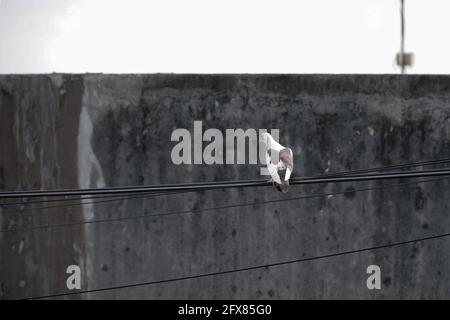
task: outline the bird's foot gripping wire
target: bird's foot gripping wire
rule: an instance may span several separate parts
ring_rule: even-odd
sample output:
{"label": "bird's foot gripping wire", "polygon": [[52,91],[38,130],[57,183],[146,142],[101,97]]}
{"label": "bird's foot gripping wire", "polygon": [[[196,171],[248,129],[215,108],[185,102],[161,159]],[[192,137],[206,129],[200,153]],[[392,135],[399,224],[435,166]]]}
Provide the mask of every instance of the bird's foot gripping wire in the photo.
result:
{"label": "bird's foot gripping wire", "polygon": [[276,187],[277,185],[277,184],[274,180],[273,178],[270,179],[266,182],[268,182],[272,184],[272,187]]}
{"label": "bird's foot gripping wire", "polygon": [[280,192],[285,193],[287,193],[289,189],[289,182],[290,181],[286,180],[281,184],[277,184],[277,188]]}

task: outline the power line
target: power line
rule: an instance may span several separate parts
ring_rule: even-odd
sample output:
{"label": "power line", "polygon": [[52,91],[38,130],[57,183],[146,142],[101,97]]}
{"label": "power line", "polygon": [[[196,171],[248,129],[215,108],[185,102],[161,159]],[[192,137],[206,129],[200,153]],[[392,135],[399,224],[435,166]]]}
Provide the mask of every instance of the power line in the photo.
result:
{"label": "power line", "polygon": [[[48,206],[38,207],[32,207],[32,208],[10,211],[3,212],[3,214],[7,214],[22,213],[28,211],[48,209],[57,208],[61,208],[77,206],[81,206],[87,204],[106,203],[106,202],[126,200],[130,199],[139,198],[151,198],[160,196],[165,195],[180,194],[184,193],[195,192],[195,191],[174,191],[170,192],[150,192],[142,194],[134,194],[123,197],[118,197],[117,195],[99,196],[90,198],[88,197],[83,199],[88,200],[102,198],[114,198],[110,200],[99,201],[95,201],[77,202],[68,204]],[[421,172],[427,173],[436,172],[441,172],[441,169],[432,169],[430,170],[422,170]],[[352,177],[360,177],[365,176],[365,174],[353,174]],[[308,179],[317,179],[321,177],[312,177]],[[295,177],[290,181],[299,181]],[[390,173],[393,174],[402,174],[402,172]]]}
{"label": "power line", "polygon": [[[349,193],[349,191],[342,191],[338,192],[323,193],[307,195],[296,197],[276,199],[258,202],[254,202],[221,206],[206,208],[184,210],[155,214],[130,216],[106,219],[88,220],[48,225],[50,224],[35,226],[0,230],[0,233],[10,232],[27,231],[64,227],[103,223],[119,222],[139,219],[143,219],[188,214],[198,214],[202,212],[243,207],[289,201],[321,197],[325,197]],[[406,186],[414,184],[444,180],[447,178],[437,178],[435,179],[423,180],[391,185],[352,190],[351,192],[359,192],[384,189],[388,188]]]}
{"label": "power line", "polygon": [[[215,188],[224,186],[224,187],[240,183],[245,184],[263,182],[263,180],[245,180],[241,181],[227,181],[215,182],[193,183],[158,185],[150,185],[132,186],[118,187],[96,188],[78,189],[80,188],[68,189],[40,190],[0,192],[0,199],[16,198],[39,197],[77,196],[84,196],[98,194],[102,195],[107,194],[125,194],[141,192],[181,191],[199,191],[208,189],[210,186]],[[22,203],[14,203],[18,205]]]}
{"label": "power line", "polygon": [[[109,195],[93,196],[87,195],[79,197],[62,198],[50,199],[39,200],[23,201],[12,202],[2,203],[1,202],[0,207],[14,206],[19,205],[23,206],[27,206],[31,204],[47,203],[52,202],[59,202],[80,201],[86,200],[101,199],[115,198],[121,195],[113,194],[113,195]],[[177,192],[171,192],[167,194],[177,194]],[[157,193],[149,192],[145,194],[155,194]],[[190,192],[192,191],[187,191]]]}
{"label": "power line", "polygon": [[404,245],[444,238],[449,237],[450,233],[446,233],[442,234],[398,242],[389,243],[387,244],[345,251],[329,254],[311,257],[284,261],[273,263],[228,270],[227,270],[180,277],[130,284],[95,289],[76,291],[78,292],[65,292],[48,295],[36,296],[25,298],[30,300],[37,299],[43,299],[84,294],[89,293],[100,292],[138,287],[182,281],[215,276],[251,271],[266,268],[270,268],[293,264],[330,258],[365,252],[382,249],[396,247]]}
{"label": "power line", "polygon": [[[26,191],[4,192],[0,193],[0,198],[13,198],[34,197],[57,196],[82,195],[93,194],[91,195],[114,194],[124,194],[142,192],[155,192],[178,191],[197,191],[221,188],[219,189],[229,188],[252,187],[270,186],[270,182],[265,181],[251,182],[239,181],[226,181],[222,182],[214,182],[190,184],[166,185],[159,185],[124,187],[89,189],[73,189],[51,190]],[[295,185],[325,183],[350,182],[373,180],[426,177],[450,175],[450,170],[444,169],[430,172],[426,170],[392,173],[368,174],[357,176],[343,176],[316,178],[305,178],[291,179],[290,184]]]}
{"label": "power line", "polygon": [[[450,162],[450,158],[444,158],[440,159],[420,161],[394,165],[369,168],[338,172],[319,175],[310,177],[306,177],[306,179],[313,179],[346,175],[362,173],[367,173],[379,171],[384,171],[394,169],[398,169],[409,168],[418,166],[442,164]],[[22,205],[26,205],[35,203],[56,202],[90,199],[109,198],[118,196],[115,194],[110,195],[91,196],[72,198],[40,200],[36,201],[25,201],[0,204],[0,206]],[[167,185],[163,185],[167,187],[180,186],[184,187],[189,186],[193,187],[202,185],[204,186],[209,185],[213,186],[218,182],[211,182],[207,183],[174,184]],[[265,180],[257,180],[229,181],[219,182],[224,184],[243,183],[259,183]],[[104,188],[100,190],[105,191],[112,190],[116,191],[119,189],[127,190],[131,188],[136,188],[136,186],[130,186],[126,187],[120,187]],[[98,190],[100,189],[68,189],[71,190],[83,190],[87,192],[91,190]],[[41,192],[45,190],[30,191],[33,192]],[[26,191],[18,191],[13,193],[28,192]],[[7,194],[0,192],[0,199],[2,198],[2,194]],[[293,178],[292,181],[298,180],[298,178]],[[59,193],[53,196],[62,196]],[[64,189],[55,191],[63,192]],[[187,191],[189,192],[193,192],[198,190]],[[150,186],[141,186],[145,188]],[[43,195],[40,197],[49,197]],[[19,196],[15,196],[14,198],[21,197]],[[305,179],[304,177],[299,179]]]}
{"label": "power line", "polygon": [[[169,195],[178,195],[187,193],[195,191],[187,191],[183,192],[164,192],[159,193],[153,192],[137,194],[133,194],[126,196],[120,197],[116,195],[108,196],[103,196],[88,198],[83,198],[83,200],[93,200],[91,201],[83,201],[66,204],[48,206],[34,207],[29,208],[20,210],[1,212],[1,214],[14,214],[28,212],[36,210],[41,210],[59,208],[73,207],[77,206],[81,206],[89,204],[95,204],[106,203],[125,200],[147,198],[145,199],[155,198],[160,196]],[[96,201],[96,199],[103,199],[106,198],[105,200]],[[46,202],[53,202],[51,201],[43,201]]]}
{"label": "power line", "polygon": [[[298,178],[292,178],[289,180],[291,184],[299,184],[296,182],[300,182],[300,184],[304,184],[305,180],[309,184],[313,182],[308,181],[314,179],[320,183],[329,183],[324,179],[339,178],[346,177],[350,182],[354,180],[350,178],[372,177],[366,180],[377,180],[379,176],[383,179],[390,179],[386,176],[392,176],[392,179],[400,178],[411,173],[415,175],[418,174],[424,175],[436,173],[440,173],[448,171],[450,172],[450,168],[441,169],[412,170],[408,171],[398,171],[386,173],[380,172],[382,173],[355,173],[349,174],[345,173],[339,174],[326,175],[314,177]],[[343,178],[339,182],[346,182]]]}
{"label": "power line", "polygon": [[402,169],[415,167],[420,166],[436,165],[441,164],[450,163],[450,158],[440,158],[442,159],[429,160],[419,161],[400,164],[394,165],[382,166],[363,169],[356,169],[347,171],[343,171],[334,173],[330,173],[323,175],[323,177],[328,176],[336,176],[352,174],[363,173],[367,173],[381,171],[386,171],[396,169]]}
{"label": "power line", "polygon": [[[433,236],[417,239],[374,247],[348,251],[333,254],[281,262],[259,266],[231,270],[177,278],[141,283],[112,287],[58,294],[54,295],[32,297],[28,299],[39,299],[81,294],[86,293],[112,290],[135,287],[168,282],[180,281],[224,274],[248,271],[256,269],[272,267],[290,264],[298,262],[309,261],[344,255],[366,251],[396,246],[445,237],[448,237],[450,234],[445,234],[441,235]],[[184,213],[193,213],[197,212],[224,208],[240,206],[255,205],[274,202],[295,200],[297,198],[291,198],[287,199],[270,200],[266,202],[257,202],[250,204],[236,205],[213,208],[208,208],[196,210],[192,210]],[[420,183],[424,182],[444,180],[442,179],[436,179],[417,181],[401,184],[356,190],[352,190],[352,192],[366,191]],[[405,177],[417,177],[421,174],[426,174],[426,176],[430,173],[441,175],[443,170],[427,170],[427,172],[422,171],[416,172],[413,176],[409,175]],[[296,197],[299,199],[304,198],[309,198],[348,193],[348,191],[343,192],[339,192],[319,194],[300,197]],[[175,212],[162,214],[141,216],[142,218],[177,214],[180,214],[184,212]],[[382,174],[374,177],[378,177],[386,176]],[[139,195],[142,196],[151,196],[151,194],[145,195]],[[335,175],[342,174],[347,174],[345,173],[338,173]],[[115,201],[113,199],[106,201]],[[371,170],[369,169],[360,169],[363,170]],[[133,218],[140,218],[138,217],[130,217]],[[106,222],[111,220],[101,221]],[[130,196],[126,198],[131,198]]]}

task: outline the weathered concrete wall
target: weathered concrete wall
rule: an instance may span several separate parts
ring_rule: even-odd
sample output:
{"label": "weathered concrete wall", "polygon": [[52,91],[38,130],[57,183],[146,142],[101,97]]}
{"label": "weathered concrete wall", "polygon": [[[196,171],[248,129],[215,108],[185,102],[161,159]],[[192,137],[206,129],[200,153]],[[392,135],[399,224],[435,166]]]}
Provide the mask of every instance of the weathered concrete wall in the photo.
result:
{"label": "weathered concrete wall", "polygon": [[[67,188],[78,185],[77,162],[77,137],[81,100],[83,93],[83,81],[82,77],[42,76],[1,76],[0,111],[0,189],[5,190],[26,190],[44,188]],[[39,292],[47,292],[65,289],[65,269],[67,265],[75,263],[84,264],[84,238],[82,229],[56,229],[51,231],[35,232],[16,232],[0,233],[0,298],[9,298],[22,297]],[[43,225],[50,223],[59,223],[75,219],[82,214],[78,207],[25,211],[31,207],[21,206],[0,207],[0,221],[1,229]],[[55,205],[55,203],[41,204],[35,206]]]}
{"label": "weathered concrete wall", "polygon": [[[450,155],[450,76],[261,75],[66,75],[0,76],[0,189],[7,190],[59,187],[93,187],[259,178],[259,167],[254,165],[173,165],[170,159],[172,131],[177,128],[193,129],[193,120],[202,120],[205,128],[280,128],[280,143],[294,147],[296,175],[308,175],[445,157]],[[192,214],[78,226],[30,232],[0,233],[0,297],[8,298],[51,293],[65,288],[65,266],[76,262],[82,266],[84,289],[135,283],[238,268],[367,247],[450,231],[449,203],[449,181],[444,180],[403,187],[302,200]],[[433,241],[315,261],[206,278],[91,294],[83,298],[430,298],[450,298],[450,239]],[[199,193],[120,201],[68,209],[15,214],[4,212],[21,209],[17,207],[2,208],[0,223],[4,229],[12,224],[59,222],[148,214],[291,197],[298,195],[395,184],[397,180],[293,187],[287,195],[263,188],[207,191]],[[366,267],[372,264],[380,265],[382,272],[382,291],[369,291],[366,287]]]}

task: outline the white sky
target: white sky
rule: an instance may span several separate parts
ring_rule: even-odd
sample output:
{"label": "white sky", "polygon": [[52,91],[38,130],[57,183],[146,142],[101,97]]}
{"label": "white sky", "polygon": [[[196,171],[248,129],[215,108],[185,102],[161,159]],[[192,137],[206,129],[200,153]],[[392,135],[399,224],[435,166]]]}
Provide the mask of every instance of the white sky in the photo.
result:
{"label": "white sky", "polygon": [[[190,73],[397,73],[393,60],[399,46],[399,30],[400,20],[398,0],[141,0],[0,0],[0,73],[98,72],[109,73],[142,73],[165,72]],[[406,50],[415,52],[416,64],[410,73],[450,73],[450,45],[448,33],[450,29],[450,0],[406,0]]]}

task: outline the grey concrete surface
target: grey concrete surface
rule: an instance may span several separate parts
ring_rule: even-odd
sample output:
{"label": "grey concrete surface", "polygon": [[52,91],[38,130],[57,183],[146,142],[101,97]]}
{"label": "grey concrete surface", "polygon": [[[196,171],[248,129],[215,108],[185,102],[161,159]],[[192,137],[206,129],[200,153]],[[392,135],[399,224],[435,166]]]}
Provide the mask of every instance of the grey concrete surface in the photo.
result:
{"label": "grey concrete surface", "polygon": [[[165,74],[143,75],[54,75],[0,75],[0,190],[8,190],[176,183],[259,178],[259,165],[174,165],[169,157],[175,143],[170,141],[171,132],[178,127],[193,130],[193,120],[203,120],[204,129],[251,128],[280,128],[280,143],[294,148],[295,174],[299,176],[440,158],[450,156],[450,76],[409,75],[185,75]],[[91,289],[220,271],[381,245],[450,231],[449,203],[450,183],[446,180],[354,193],[352,189],[385,186],[407,182],[395,180],[292,187],[286,196],[269,188],[223,190],[127,200],[76,207],[25,211],[23,206],[1,206],[0,223],[2,228],[159,213],[292,197],[297,195],[349,190],[346,194],[182,215],[19,232],[0,232],[0,299],[51,294],[65,289],[66,266],[77,263],[82,268],[82,289]],[[69,298],[97,299],[160,298],[337,299],[450,298],[450,238],[319,260],[218,276],[74,296]],[[382,290],[367,290],[366,267],[373,264],[381,266]]]}

